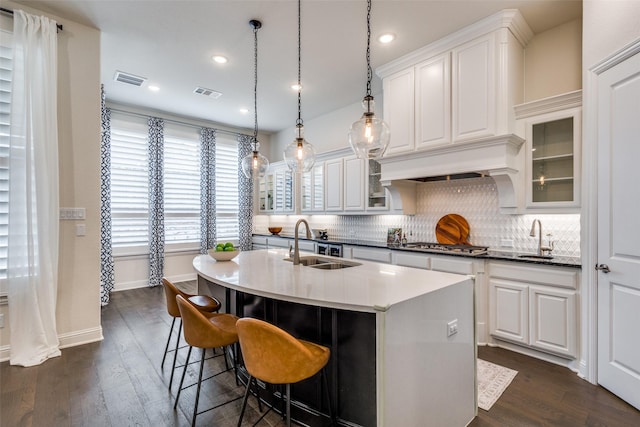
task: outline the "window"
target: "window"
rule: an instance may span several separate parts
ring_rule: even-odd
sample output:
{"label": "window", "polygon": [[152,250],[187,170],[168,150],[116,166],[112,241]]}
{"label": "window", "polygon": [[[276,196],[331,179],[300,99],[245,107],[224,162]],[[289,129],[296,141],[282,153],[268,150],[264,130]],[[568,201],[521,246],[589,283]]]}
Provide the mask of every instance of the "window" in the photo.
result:
{"label": "window", "polygon": [[[113,112],[111,118],[111,187],[112,239],[115,256],[121,256],[148,253],[148,154],[147,150],[148,126],[146,119]],[[164,133],[164,202],[165,251],[199,249],[200,237],[200,132],[198,128],[165,122]],[[219,132],[216,138],[216,205],[217,239],[237,243],[239,239],[238,214],[238,146],[236,137]]]}
{"label": "window", "polygon": [[218,132],[216,138],[216,232],[218,241],[232,241],[236,244],[239,240],[238,211],[239,211],[238,172],[238,144],[236,138],[222,133]]}
{"label": "window", "polygon": [[146,119],[113,114],[111,120],[111,199],[112,221],[112,239],[115,255],[122,254],[123,248],[130,252],[146,253],[148,242],[148,157],[147,148],[148,128]]}
{"label": "window", "polygon": [[[0,30],[0,147],[0,283],[4,285],[7,275],[8,220],[9,190],[9,135],[11,86],[12,66],[12,52],[11,48],[12,36],[11,32]],[[0,289],[0,294],[4,293],[4,287]]]}
{"label": "window", "polygon": [[165,124],[164,133],[164,189],[165,245],[195,243],[187,246],[193,248],[199,247],[200,237],[200,138],[198,129],[191,127],[185,127],[172,124]]}

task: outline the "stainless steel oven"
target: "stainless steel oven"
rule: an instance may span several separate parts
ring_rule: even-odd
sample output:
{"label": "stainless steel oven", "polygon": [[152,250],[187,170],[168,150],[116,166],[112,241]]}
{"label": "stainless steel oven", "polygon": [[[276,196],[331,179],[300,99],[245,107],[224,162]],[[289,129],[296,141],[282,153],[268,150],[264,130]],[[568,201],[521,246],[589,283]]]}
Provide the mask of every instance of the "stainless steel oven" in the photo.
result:
{"label": "stainless steel oven", "polygon": [[337,257],[342,257],[342,245],[336,244],[322,243],[318,242],[316,252],[321,255],[325,255]]}

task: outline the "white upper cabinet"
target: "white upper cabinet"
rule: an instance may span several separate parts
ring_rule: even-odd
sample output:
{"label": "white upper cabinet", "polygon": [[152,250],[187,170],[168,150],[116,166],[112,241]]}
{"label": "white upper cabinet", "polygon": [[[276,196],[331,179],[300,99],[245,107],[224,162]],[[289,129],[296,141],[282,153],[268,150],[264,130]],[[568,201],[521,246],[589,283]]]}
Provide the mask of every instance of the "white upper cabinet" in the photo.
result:
{"label": "white upper cabinet", "polygon": [[391,143],[387,153],[392,154],[435,148],[449,144],[515,133],[514,105],[522,102],[524,98],[524,47],[533,35],[518,10],[504,10],[443,38],[377,69],[377,74],[383,79],[384,103],[384,116],[391,129]]}
{"label": "white upper cabinet", "polygon": [[365,199],[365,189],[364,176],[365,162],[363,159],[359,159],[354,156],[352,157],[344,158],[344,177],[345,181],[344,192],[344,211],[363,211],[365,207],[364,201]]}
{"label": "white upper cabinet", "polygon": [[295,207],[294,200],[295,202],[293,173],[287,169],[284,169],[274,172],[275,180],[275,201],[274,212],[281,213],[293,213]]}
{"label": "white upper cabinet", "polygon": [[490,34],[462,45],[454,49],[452,55],[453,60],[452,113],[453,137],[454,141],[473,139],[496,134],[496,98],[500,96],[495,85],[496,77],[495,50],[495,34]]}
{"label": "white upper cabinet", "polygon": [[300,192],[301,196],[300,205],[301,211],[307,213],[324,211],[324,162],[317,162],[310,172],[305,172],[301,174],[301,188]]}
{"label": "white upper cabinet", "polygon": [[415,101],[416,109],[416,147],[420,148],[451,142],[451,82],[450,53],[435,57],[423,62],[415,67],[416,77],[416,97]]}
{"label": "white upper cabinet", "polygon": [[383,91],[384,95],[383,102],[384,119],[387,123],[391,131],[390,140],[386,153],[390,154],[410,151],[415,148],[414,125],[414,69],[412,67],[400,71],[384,79],[383,80]]}
{"label": "white upper cabinet", "polygon": [[525,167],[526,197],[525,207],[528,211],[545,212],[556,212],[560,209],[564,212],[577,212],[580,206],[581,162],[581,132],[582,124],[581,91],[576,91],[516,106],[515,110],[518,120],[518,130],[526,139],[525,153],[526,163]]}
{"label": "white upper cabinet", "polygon": [[325,170],[326,174],[325,181],[325,211],[330,212],[342,211],[343,209],[343,161],[342,157],[337,159],[333,159],[325,161]]}
{"label": "white upper cabinet", "polygon": [[283,162],[279,162],[271,165],[268,173],[258,181],[258,212],[267,214],[274,213],[293,213],[295,209],[295,198],[294,177]]}
{"label": "white upper cabinet", "polygon": [[367,198],[366,203],[366,211],[380,211],[389,210],[389,198],[386,190],[381,182],[381,167],[380,163],[370,158],[367,163],[365,163],[366,168],[365,181]]}
{"label": "white upper cabinet", "polygon": [[318,211],[324,211],[324,162],[315,165],[313,169],[313,179],[312,183],[313,187],[312,196],[312,210],[317,212]]}

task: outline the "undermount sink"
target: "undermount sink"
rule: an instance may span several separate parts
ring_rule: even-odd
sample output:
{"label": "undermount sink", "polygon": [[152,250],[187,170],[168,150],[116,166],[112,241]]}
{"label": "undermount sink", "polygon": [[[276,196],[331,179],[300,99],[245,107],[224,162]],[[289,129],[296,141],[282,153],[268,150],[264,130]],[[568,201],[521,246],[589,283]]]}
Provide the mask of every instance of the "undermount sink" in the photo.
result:
{"label": "undermount sink", "polygon": [[520,258],[524,258],[539,259],[547,259],[545,260],[553,259],[553,256],[549,255],[528,254],[527,254],[522,254],[517,256]]}
{"label": "undermount sink", "polygon": [[[300,265],[307,266],[314,268],[327,270],[340,269],[361,265],[360,263],[353,262],[340,260],[338,259],[321,257],[317,256],[308,256],[304,257],[300,257]],[[283,260],[292,262],[294,260],[291,258],[286,258]]]}

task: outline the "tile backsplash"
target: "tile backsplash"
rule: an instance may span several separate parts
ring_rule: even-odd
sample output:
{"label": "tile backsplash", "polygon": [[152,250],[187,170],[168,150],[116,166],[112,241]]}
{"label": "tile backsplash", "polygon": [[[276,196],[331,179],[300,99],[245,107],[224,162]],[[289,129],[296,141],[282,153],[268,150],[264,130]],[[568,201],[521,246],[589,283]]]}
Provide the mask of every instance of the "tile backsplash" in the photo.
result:
{"label": "tile backsplash", "polygon": [[[543,240],[546,245],[548,232],[552,234],[551,238],[555,243],[554,255],[580,257],[580,214],[557,214],[513,215],[499,213],[497,189],[492,177],[420,183],[417,187],[417,206],[415,215],[318,215],[304,216],[314,228],[327,228],[330,239],[356,239],[385,242],[388,227],[401,227],[409,242],[415,241],[436,242],[435,227],[439,219],[446,214],[455,213],[464,217],[468,222],[470,227],[469,242],[474,245],[487,246],[492,249],[507,250],[518,252],[536,252],[538,239],[529,235],[533,220],[537,218],[542,222]],[[267,233],[268,226],[283,226],[283,233],[292,234],[296,221],[301,217],[296,215],[259,215],[254,217],[254,232]],[[502,247],[503,240],[513,241],[513,247]]]}

